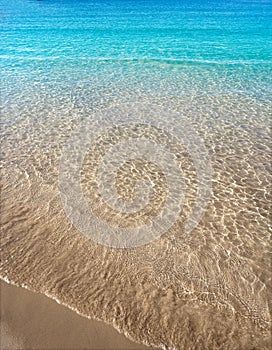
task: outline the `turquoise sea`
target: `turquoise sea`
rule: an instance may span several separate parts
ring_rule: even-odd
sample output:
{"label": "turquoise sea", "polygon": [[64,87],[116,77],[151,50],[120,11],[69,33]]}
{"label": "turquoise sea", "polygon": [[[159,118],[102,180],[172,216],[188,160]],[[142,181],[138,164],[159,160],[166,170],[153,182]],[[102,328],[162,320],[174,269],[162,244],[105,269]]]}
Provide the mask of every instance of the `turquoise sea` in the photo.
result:
{"label": "turquoise sea", "polygon": [[[271,182],[272,40],[272,0],[116,0],[0,0],[1,30],[1,125],[2,201],[1,278],[47,295],[86,316],[100,319],[112,325],[133,340],[165,349],[269,349],[270,337],[271,279],[269,273],[271,265],[270,216]],[[85,236],[86,221],[73,184],[78,178],[89,206],[119,234],[123,228],[146,224],[166,206],[167,219],[175,218],[158,239],[155,226],[148,244],[125,244],[119,237],[116,244],[101,244],[107,234],[103,226],[92,220],[88,227],[92,234]],[[166,142],[168,150],[175,154],[173,159],[184,172],[186,189],[191,189],[185,197],[183,210],[165,199],[172,192],[166,186],[184,189],[175,174],[165,175],[171,167],[168,159],[162,157],[154,145]],[[145,155],[142,160],[131,144],[121,144],[119,151],[130,157],[126,163],[116,156],[117,148],[113,148],[101,169],[99,164],[110,144],[129,139],[151,141],[141,148]],[[82,125],[88,125],[91,134],[109,122],[113,131],[105,128],[82,159],[75,153],[82,150]],[[151,203],[137,214],[132,213],[133,198],[145,189],[145,182],[151,183],[152,192]],[[194,217],[192,231],[188,237],[184,233],[184,223],[193,211]],[[110,183],[116,180],[118,200],[111,200]],[[165,220],[157,221],[157,231],[161,233]],[[182,147],[177,144],[178,135],[186,139]],[[74,175],[79,163],[82,167],[81,175]],[[128,210],[125,214],[114,205],[119,204]],[[146,159],[151,152],[156,166]],[[140,179],[144,181],[134,190],[135,184]],[[120,165],[118,172],[115,167],[114,161]],[[117,174],[112,181],[109,173]],[[120,117],[125,124],[119,125]]]}
{"label": "turquoise sea", "polygon": [[7,2],[1,1],[2,32],[1,59],[3,67],[3,100],[16,104],[18,94],[25,96],[26,92],[22,91],[32,89],[34,93],[69,95],[71,101],[89,105],[98,99],[106,99],[114,89],[122,90],[124,94],[147,93],[159,93],[171,95],[190,94],[198,95],[218,93],[239,93],[265,100],[269,99],[271,84],[271,23],[272,1],[230,1],[226,0],[208,1],[155,1],[90,1],[86,0],[72,1],[55,1],[51,0],[33,1],[12,0]]}

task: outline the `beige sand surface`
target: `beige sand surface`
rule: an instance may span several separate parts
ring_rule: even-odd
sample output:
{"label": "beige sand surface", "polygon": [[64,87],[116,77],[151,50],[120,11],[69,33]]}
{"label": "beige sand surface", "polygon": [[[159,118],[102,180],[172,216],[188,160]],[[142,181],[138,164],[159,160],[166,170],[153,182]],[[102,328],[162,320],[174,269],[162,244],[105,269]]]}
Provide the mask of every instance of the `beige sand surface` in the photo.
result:
{"label": "beige sand surface", "polygon": [[116,350],[120,349],[135,350],[150,349],[150,348],[131,342],[123,335],[119,333],[112,327],[102,322],[85,318],[41,294],[36,294],[25,289],[13,286],[2,281],[0,282],[1,292],[1,331],[0,346],[1,350],[16,349],[85,349]]}

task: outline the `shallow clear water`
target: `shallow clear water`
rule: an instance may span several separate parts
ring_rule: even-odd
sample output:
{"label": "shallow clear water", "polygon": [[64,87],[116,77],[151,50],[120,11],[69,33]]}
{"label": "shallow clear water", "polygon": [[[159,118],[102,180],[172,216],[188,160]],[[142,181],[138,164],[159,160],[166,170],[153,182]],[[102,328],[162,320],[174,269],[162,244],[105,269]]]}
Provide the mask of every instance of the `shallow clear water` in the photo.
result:
{"label": "shallow clear water", "polygon": [[[178,349],[269,349],[271,286],[271,253],[269,205],[271,191],[270,146],[272,42],[271,38],[272,6],[271,1],[99,1],[11,0],[0,2],[1,19],[2,113],[1,123],[2,153],[2,205],[1,276],[15,283],[49,295],[85,315],[101,319],[113,325],[135,341]],[[160,213],[163,207],[167,216],[142,233],[138,242],[119,235],[126,228],[133,230],[148,224]],[[117,149],[113,148],[100,168],[104,154],[120,142],[126,161],[116,158]],[[81,192],[95,215],[90,221],[83,212]],[[117,162],[116,189],[119,196],[110,191],[111,174]],[[193,211],[195,223],[189,235],[184,232]],[[174,203],[179,190],[185,193],[182,207]],[[157,146],[162,144],[174,157],[164,157]],[[184,173],[180,178],[172,171],[171,162]],[[150,203],[136,213],[132,211],[149,199]],[[135,141],[144,155],[140,155],[128,139]],[[107,238],[113,231],[120,237],[112,241]],[[102,221],[114,228],[107,233]],[[86,133],[91,144],[85,149]],[[84,149],[84,158],[76,155]],[[100,131],[104,124],[111,128]],[[170,193],[173,201],[167,202]]]}

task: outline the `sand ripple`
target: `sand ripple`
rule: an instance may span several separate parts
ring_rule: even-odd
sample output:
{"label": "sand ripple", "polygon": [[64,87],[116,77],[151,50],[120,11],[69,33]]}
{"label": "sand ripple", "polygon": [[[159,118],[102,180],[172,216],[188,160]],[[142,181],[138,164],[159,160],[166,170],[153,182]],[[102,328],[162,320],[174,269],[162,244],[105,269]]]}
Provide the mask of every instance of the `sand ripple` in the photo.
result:
{"label": "sand ripple", "polygon": [[[85,315],[100,319],[113,325],[136,341],[176,349],[269,349],[270,323],[269,305],[272,299],[271,289],[270,258],[271,243],[269,233],[269,185],[271,178],[269,171],[269,105],[263,102],[238,96],[220,94],[194,100],[157,97],[159,102],[170,108],[181,111],[188,116],[205,142],[210,155],[214,172],[212,183],[213,191],[209,205],[200,223],[189,236],[184,236],[184,225],[196,196],[195,175],[190,159],[183,153],[186,181],[191,188],[186,198],[184,209],[175,223],[163,236],[147,245],[128,249],[117,249],[101,245],[81,234],[68,219],[62,206],[58,185],[58,169],[61,150],[71,133],[83,118],[91,118],[91,111],[82,111],[79,107],[68,105],[67,114],[56,110],[54,118],[46,117],[34,125],[28,117],[28,111],[12,125],[3,125],[3,162],[2,197],[1,276],[35,291],[42,292]],[[150,209],[140,215],[142,220],[148,220],[151,210],[158,211],[163,204],[166,188],[163,176],[154,165],[140,162],[124,164],[120,169],[117,182],[118,191],[128,197],[132,195],[134,177],[130,175],[131,169],[139,169],[140,175],[151,177],[156,184],[154,197]],[[88,187],[88,180],[92,176],[87,158],[81,173],[82,185],[90,205],[95,201],[97,188]],[[128,223],[107,213],[107,218],[122,225],[136,225],[140,217],[134,216]]]}

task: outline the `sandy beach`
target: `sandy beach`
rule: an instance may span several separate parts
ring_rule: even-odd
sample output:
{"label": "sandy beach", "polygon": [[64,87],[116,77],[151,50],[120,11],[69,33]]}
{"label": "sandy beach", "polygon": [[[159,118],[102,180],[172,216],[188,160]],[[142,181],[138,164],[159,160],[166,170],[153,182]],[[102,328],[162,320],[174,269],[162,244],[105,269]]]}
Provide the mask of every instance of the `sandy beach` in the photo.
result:
{"label": "sandy beach", "polygon": [[85,318],[45,296],[40,294],[34,293],[25,289],[11,285],[1,281],[1,329],[0,346],[1,350],[36,349],[65,349],[116,350],[120,349],[133,350],[142,350],[151,348],[130,341],[112,327],[102,322]]}
{"label": "sandy beach", "polygon": [[271,171],[272,1],[234,0],[133,1],[117,0],[0,0],[2,39],[1,52],[1,132],[0,167],[1,171],[0,248],[1,323],[0,350],[51,350],[64,349],[135,350],[155,348],[166,350],[272,350],[271,207]]}

